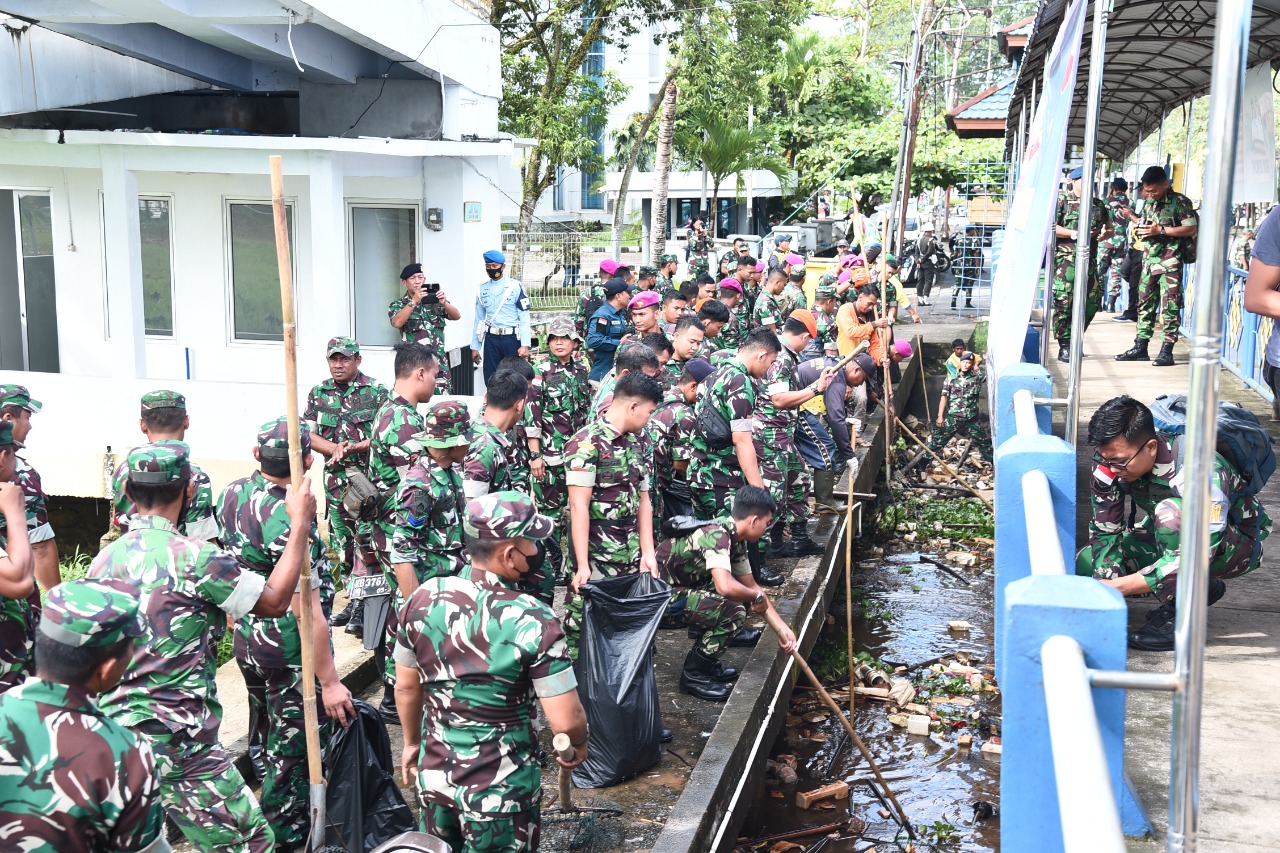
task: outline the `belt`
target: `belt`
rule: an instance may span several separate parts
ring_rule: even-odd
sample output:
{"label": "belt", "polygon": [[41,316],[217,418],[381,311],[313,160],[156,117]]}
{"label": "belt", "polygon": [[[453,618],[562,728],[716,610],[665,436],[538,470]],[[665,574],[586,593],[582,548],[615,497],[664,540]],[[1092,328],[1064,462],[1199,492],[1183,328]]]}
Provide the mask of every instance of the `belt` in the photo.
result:
{"label": "belt", "polygon": [[501,336],[515,335],[519,331],[515,328],[509,327],[505,327],[487,326],[487,334]]}

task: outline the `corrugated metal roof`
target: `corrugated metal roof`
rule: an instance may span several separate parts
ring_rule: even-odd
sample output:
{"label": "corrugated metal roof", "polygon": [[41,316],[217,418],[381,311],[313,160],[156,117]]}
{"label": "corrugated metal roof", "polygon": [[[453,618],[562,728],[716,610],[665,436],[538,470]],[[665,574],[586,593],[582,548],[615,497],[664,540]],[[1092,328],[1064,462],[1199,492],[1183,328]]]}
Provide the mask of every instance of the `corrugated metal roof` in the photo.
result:
{"label": "corrugated metal roof", "polygon": [[[1114,0],[1107,37],[1098,139],[1098,153],[1119,162],[1144,138],[1159,127],[1162,116],[1191,99],[1207,93],[1210,80],[1217,3],[1210,0]],[[1022,111],[1035,109],[1030,100],[1034,87],[1037,91],[1044,76],[1044,67],[1068,5],[1067,0],[1045,0],[1040,5],[1011,99],[1006,129],[1006,144],[1010,150]],[[1280,0],[1254,0],[1248,66],[1280,57]],[[1090,2],[1067,138],[1068,145],[1083,145],[1093,3]]]}

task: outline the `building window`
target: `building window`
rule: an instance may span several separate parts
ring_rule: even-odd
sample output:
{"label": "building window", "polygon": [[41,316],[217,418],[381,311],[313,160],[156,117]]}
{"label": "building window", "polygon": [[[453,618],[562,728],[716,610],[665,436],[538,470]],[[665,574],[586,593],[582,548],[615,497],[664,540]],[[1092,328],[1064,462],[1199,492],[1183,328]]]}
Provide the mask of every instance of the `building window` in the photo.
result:
{"label": "building window", "polygon": [[356,340],[365,346],[393,346],[400,341],[399,332],[390,325],[387,313],[389,304],[404,294],[399,275],[404,266],[417,260],[418,211],[416,207],[397,207],[366,205],[350,205],[350,240],[351,276]]}
{"label": "building window", "polygon": [[[283,340],[283,322],[272,207],[270,202],[228,202],[228,237],[230,256],[233,338],[239,341],[262,342],[279,342]],[[295,255],[293,206],[287,203],[286,212],[291,261]]]}
{"label": "building window", "polygon": [[171,199],[139,196],[140,247],[143,294],[144,327],[146,335],[172,337],[174,332],[173,311],[172,240],[170,212]]}

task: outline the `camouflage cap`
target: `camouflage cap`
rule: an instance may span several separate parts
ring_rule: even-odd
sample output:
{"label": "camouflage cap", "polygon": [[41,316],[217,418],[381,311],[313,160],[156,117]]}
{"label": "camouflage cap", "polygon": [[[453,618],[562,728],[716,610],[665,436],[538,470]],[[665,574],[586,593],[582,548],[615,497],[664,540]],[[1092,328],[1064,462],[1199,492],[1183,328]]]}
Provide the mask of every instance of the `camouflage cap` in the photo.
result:
{"label": "camouflage cap", "polygon": [[826,285],[815,288],[815,300],[819,300],[836,297],[836,289],[832,286]]}
{"label": "camouflage cap", "polygon": [[660,255],[658,263],[663,266],[672,263],[679,263],[679,257],[675,254],[668,253]]}
{"label": "camouflage cap", "polygon": [[160,409],[171,408],[186,410],[185,396],[177,392],[168,390],[158,390],[141,395],[141,412],[146,412]]}
{"label": "camouflage cap", "polygon": [[419,435],[419,441],[423,446],[441,449],[465,445],[469,444],[474,438],[469,411],[465,403],[459,400],[439,400],[429,406],[424,417],[425,428]]}
{"label": "camouflage cap", "polygon": [[360,349],[358,342],[349,337],[343,336],[335,336],[328,341],[326,349],[326,357],[336,354],[340,354],[352,357],[359,355]]}
{"label": "camouflage cap", "polygon": [[165,440],[139,446],[130,451],[126,460],[129,481],[138,484],[161,484],[184,481],[190,477],[190,451],[186,442],[174,440]]}
{"label": "camouflage cap", "polygon": [[144,632],[137,589],[127,582],[113,579],[78,579],[59,584],[49,592],[39,623],[39,631],[51,639],[71,647],[106,647],[124,640],[141,636]]}
{"label": "camouflage cap", "polygon": [[13,423],[10,421],[0,421],[0,447],[7,447],[11,446],[20,449],[24,447],[22,443],[16,440],[13,435]]}
{"label": "camouflage cap", "polygon": [[[286,417],[281,417],[263,424],[257,436],[257,444],[260,457],[278,459],[287,459],[289,454],[288,435],[288,422]],[[311,448],[310,432],[306,424],[300,422],[299,426],[300,442],[301,453],[309,452]]]}
{"label": "camouflage cap", "polygon": [[538,513],[533,501],[527,494],[517,491],[500,491],[468,501],[464,529],[465,533],[474,538],[493,541],[520,538],[542,541],[552,535],[555,526],[552,519]]}
{"label": "camouflage cap", "polygon": [[650,277],[656,277],[658,270],[656,267],[649,265],[640,266],[637,274],[639,278]]}
{"label": "camouflage cap", "polygon": [[32,398],[28,390],[25,386],[13,384],[1,384],[0,389],[0,406],[12,405],[25,409],[33,413],[39,413],[42,408],[42,403]]}
{"label": "camouflage cap", "polygon": [[547,331],[548,338],[553,337],[565,337],[580,341],[581,339],[571,318],[563,316],[554,319],[548,324]]}

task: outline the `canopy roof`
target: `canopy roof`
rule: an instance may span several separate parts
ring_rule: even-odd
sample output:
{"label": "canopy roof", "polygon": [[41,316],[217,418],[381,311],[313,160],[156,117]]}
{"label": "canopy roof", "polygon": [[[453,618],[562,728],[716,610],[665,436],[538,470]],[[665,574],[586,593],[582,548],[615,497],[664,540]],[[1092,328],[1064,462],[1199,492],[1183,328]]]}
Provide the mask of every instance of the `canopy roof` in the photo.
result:
{"label": "canopy roof", "polygon": [[1010,99],[1015,81],[1011,78],[988,88],[946,113],[945,120],[949,128],[961,138],[1000,138],[1005,136],[1006,119],[1009,111]]}
{"label": "canopy roof", "polygon": [[[1217,3],[1210,0],[1115,0],[1107,34],[1097,147],[1099,154],[1119,162],[1159,125],[1163,116],[1193,98],[1207,94],[1210,80]],[[1011,149],[1023,109],[1028,109],[1027,124],[1034,110],[1033,91],[1038,96],[1046,62],[1068,6],[1067,0],[1043,0],[1037,13],[1009,109],[1005,140]],[[1254,0],[1248,67],[1280,56],[1280,0]],[[1093,8],[1090,2],[1080,61],[1066,144],[1083,146]]]}

